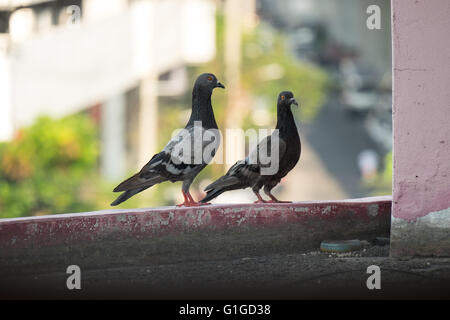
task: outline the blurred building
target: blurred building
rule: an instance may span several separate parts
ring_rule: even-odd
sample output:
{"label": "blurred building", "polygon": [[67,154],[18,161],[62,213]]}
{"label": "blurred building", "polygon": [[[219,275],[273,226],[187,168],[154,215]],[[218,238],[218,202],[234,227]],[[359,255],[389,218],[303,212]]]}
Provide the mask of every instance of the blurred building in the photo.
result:
{"label": "blurred building", "polygon": [[[337,45],[341,48],[320,47],[321,51],[334,50],[330,54],[340,54],[343,49],[354,50],[363,64],[371,66],[382,74],[391,71],[391,55],[390,0],[319,0],[280,0],[276,1],[266,0],[259,0],[259,6],[262,17],[271,22],[277,27],[283,29],[292,34],[291,40],[298,43],[305,50],[307,45],[315,40],[320,43],[331,41],[333,45]],[[370,5],[377,5],[380,9],[380,29],[372,30],[367,28],[366,21],[371,14],[366,11]]]}
{"label": "blurred building", "polygon": [[128,163],[142,165],[150,157],[155,148],[157,133],[157,95],[179,95],[188,88],[185,65],[209,62],[215,55],[215,2],[211,0],[46,0],[0,0],[0,141],[10,140],[18,129],[31,124],[38,116],[45,115],[60,117],[89,109],[98,110],[102,144],[101,168],[105,178],[116,179],[124,176]]}

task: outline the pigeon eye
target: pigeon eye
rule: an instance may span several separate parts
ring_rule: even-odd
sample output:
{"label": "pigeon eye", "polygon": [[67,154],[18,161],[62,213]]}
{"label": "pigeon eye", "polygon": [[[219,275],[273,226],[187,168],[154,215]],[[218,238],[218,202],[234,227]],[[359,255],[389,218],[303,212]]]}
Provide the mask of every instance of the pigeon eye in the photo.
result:
{"label": "pigeon eye", "polygon": [[207,79],[210,81],[212,81],[212,77],[209,76]]}
{"label": "pigeon eye", "polygon": [[281,100],[285,100],[285,96],[283,96],[285,95],[281,96]]}

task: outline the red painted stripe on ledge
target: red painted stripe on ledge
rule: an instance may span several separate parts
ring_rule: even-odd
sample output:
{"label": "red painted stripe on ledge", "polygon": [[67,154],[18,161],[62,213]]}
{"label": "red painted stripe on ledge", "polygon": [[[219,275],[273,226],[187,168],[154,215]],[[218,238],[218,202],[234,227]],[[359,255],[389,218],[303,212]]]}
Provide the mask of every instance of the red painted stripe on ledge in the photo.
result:
{"label": "red painted stripe on ledge", "polygon": [[108,210],[84,213],[66,214],[20,218],[0,219],[0,248],[28,248],[76,243],[82,241],[94,241],[104,239],[120,240],[128,237],[139,238],[146,238],[174,232],[191,231],[206,229],[212,230],[217,229],[259,227],[270,226],[282,224],[306,223],[312,219],[320,219],[331,223],[338,222],[340,216],[352,211],[352,218],[356,223],[384,219],[390,219],[391,205],[391,196],[336,201],[300,202],[288,204],[248,204],[214,205],[186,208],[166,207],[126,210]]}

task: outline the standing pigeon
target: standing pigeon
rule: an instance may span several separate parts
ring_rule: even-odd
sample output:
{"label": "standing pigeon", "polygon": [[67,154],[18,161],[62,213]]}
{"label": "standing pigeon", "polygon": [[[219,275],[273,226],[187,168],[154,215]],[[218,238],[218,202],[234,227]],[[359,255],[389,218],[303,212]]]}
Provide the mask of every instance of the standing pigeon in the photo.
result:
{"label": "standing pigeon", "polygon": [[[190,186],[196,176],[212,159],[220,144],[220,138],[211,103],[211,97],[214,87],[226,88],[217,79],[214,74],[206,73],[200,75],[195,82],[192,94],[192,112],[189,120],[185,128],[173,138],[172,138],[161,152],[153,156],[149,162],[136,174],[119,184],[113,191],[116,192],[124,191],[111,205],[115,206],[119,204],[140,192],[156,184],[166,181],[176,182],[177,181],[182,181],[182,193],[184,198],[184,202],[178,206],[194,206],[203,204],[195,201],[189,192]],[[209,153],[204,154],[204,150],[209,150]]]}
{"label": "standing pigeon", "polygon": [[[235,163],[226,174],[205,188],[207,195],[200,202],[207,202],[226,191],[241,189],[251,187],[258,199],[255,203],[262,203],[271,202],[278,203],[290,201],[280,201],[270,192],[288,172],[292,170],[299,160],[301,152],[301,142],[291,109],[292,104],[298,105],[291,91],[284,91],[279,94],[277,104],[277,119],[276,130],[272,134],[261,141],[248,157]],[[258,191],[263,187],[264,192],[272,199],[268,201],[263,200]],[[269,161],[264,161],[263,156],[270,154]],[[276,172],[270,172],[270,166],[277,168]],[[275,155],[268,151],[275,148]],[[278,153],[276,146],[278,143]]]}

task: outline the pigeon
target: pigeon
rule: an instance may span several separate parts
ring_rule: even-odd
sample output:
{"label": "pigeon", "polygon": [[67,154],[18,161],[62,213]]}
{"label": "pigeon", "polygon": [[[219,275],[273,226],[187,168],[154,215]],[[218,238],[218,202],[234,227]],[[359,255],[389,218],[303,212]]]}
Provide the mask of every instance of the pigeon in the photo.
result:
{"label": "pigeon", "polygon": [[[280,201],[270,192],[295,166],[300,158],[301,150],[301,144],[299,135],[291,109],[292,104],[299,106],[291,91],[284,91],[279,94],[277,104],[277,119],[276,130],[270,135],[263,139],[251,153],[243,160],[238,161],[230,168],[226,174],[205,188],[207,195],[200,201],[205,203],[215,198],[224,192],[239,189],[244,189],[250,187],[258,199],[255,203],[280,203],[285,202],[289,203],[291,201]],[[262,186],[264,191],[272,200],[264,201],[259,192]],[[270,155],[269,161],[263,161],[263,155]],[[268,170],[271,166],[277,170]],[[269,150],[274,150],[273,155]]]}
{"label": "pigeon", "polygon": [[205,204],[194,201],[189,191],[190,186],[196,176],[212,159],[220,144],[220,137],[211,102],[211,96],[214,88],[225,88],[223,84],[219,82],[215,75],[208,73],[203,73],[196,79],[192,94],[192,111],[188,122],[184,129],[177,134],[171,139],[160,153],[155,154],[147,164],[136,174],[120,183],[113,191],[118,192],[123,192],[110,206],[115,206],[150,187],[165,181],[175,182],[182,181],[182,193],[185,201],[177,206],[195,206]]}

